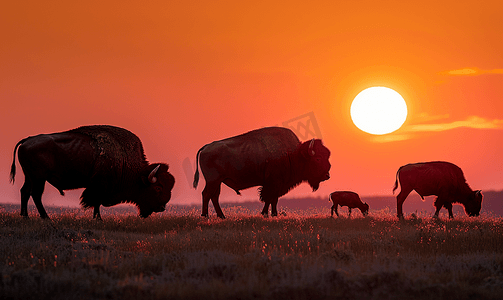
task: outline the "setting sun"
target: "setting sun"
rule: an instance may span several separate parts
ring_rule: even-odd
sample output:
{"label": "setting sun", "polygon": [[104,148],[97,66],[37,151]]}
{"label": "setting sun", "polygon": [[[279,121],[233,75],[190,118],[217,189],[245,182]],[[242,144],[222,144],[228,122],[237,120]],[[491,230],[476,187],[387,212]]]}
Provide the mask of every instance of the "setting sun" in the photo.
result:
{"label": "setting sun", "polygon": [[351,107],[350,112],[353,123],[361,130],[368,133],[378,135],[388,134],[400,128],[405,121],[407,116],[407,107],[405,101],[401,95],[392,89],[385,87],[372,87],[364,90],[357,95],[353,101]]}

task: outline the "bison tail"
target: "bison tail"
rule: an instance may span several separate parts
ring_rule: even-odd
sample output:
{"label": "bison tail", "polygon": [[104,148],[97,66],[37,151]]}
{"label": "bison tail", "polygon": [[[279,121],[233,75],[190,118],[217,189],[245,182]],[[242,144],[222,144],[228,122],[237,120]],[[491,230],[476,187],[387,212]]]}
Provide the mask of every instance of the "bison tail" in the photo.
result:
{"label": "bison tail", "polygon": [[10,179],[10,181],[13,185],[15,181],[16,168],[15,163],[15,160],[11,166]]}
{"label": "bison tail", "polygon": [[10,182],[13,183],[15,182],[16,166],[15,162],[16,154],[18,147],[28,139],[26,138],[18,142],[15,146],[13,156],[13,161],[11,167],[10,178]]}
{"label": "bison tail", "polygon": [[205,147],[204,145],[203,147],[199,149],[196,155],[196,171],[194,175],[193,187],[196,189],[198,185],[199,177],[199,162],[198,164],[200,153]]}
{"label": "bison tail", "polygon": [[199,177],[199,171],[196,167],[196,171],[194,175],[193,187],[196,189],[198,185]]}
{"label": "bison tail", "polygon": [[399,173],[401,168],[400,167],[396,174],[396,177],[393,189],[393,191],[392,189],[394,195],[395,191],[398,187],[398,179]]}

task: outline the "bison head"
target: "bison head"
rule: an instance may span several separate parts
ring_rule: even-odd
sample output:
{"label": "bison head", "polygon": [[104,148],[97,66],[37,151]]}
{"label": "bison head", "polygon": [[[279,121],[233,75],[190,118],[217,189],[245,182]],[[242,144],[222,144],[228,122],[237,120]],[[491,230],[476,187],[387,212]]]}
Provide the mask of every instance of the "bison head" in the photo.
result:
{"label": "bison head", "polygon": [[140,216],[145,218],[149,216],[154,212],[161,212],[165,210],[165,206],[169,201],[171,197],[171,191],[174,185],[175,181],[174,177],[168,172],[169,166],[161,163],[159,164],[153,164],[146,166],[141,173],[142,181],[144,188],[143,192],[137,204],[140,211]]}
{"label": "bison head", "polygon": [[481,205],[483,196],[480,190],[476,190],[471,193],[468,200],[464,205],[465,211],[468,216],[479,216],[480,211],[481,209]]}
{"label": "bison head", "polygon": [[361,211],[364,216],[367,216],[368,214],[369,209],[369,205],[367,203],[363,203],[363,206]]}
{"label": "bison head", "polygon": [[329,160],[330,152],[328,148],[323,145],[321,140],[317,139],[312,139],[311,141],[307,141],[301,144],[300,151],[303,157],[307,160],[305,166],[304,175],[309,184],[315,192],[318,189],[321,182],[330,179],[329,171],[331,167]]}

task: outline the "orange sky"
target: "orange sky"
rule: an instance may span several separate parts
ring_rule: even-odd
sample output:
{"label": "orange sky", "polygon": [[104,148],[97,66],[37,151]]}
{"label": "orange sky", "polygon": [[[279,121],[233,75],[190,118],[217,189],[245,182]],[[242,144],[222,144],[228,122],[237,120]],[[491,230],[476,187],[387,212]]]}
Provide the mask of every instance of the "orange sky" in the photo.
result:
{"label": "orange sky", "polygon": [[[503,1],[437,1],[410,2],[406,1],[281,1],[253,1],[244,4],[240,1],[83,1],[9,1],[0,6],[0,133],[3,141],[0,146],[0,202],[19,202],[19,190],[23,179],[20,171],[15,186],[9,185],[8,176],[14,144],[26,136],[61,131],[87,124],[108,124],[126,127],[142,139],[148,160],[168,162],[177,180],[171,204],[200,203],[201,186],[197,191],[190,189],[182,167],[183,160],[188,157],[193,165],[196,152],[204,144],[264,126],[275,125],[313,111],[326,146],[331,149],[332,176],[314,195],[306,184],[291,192],[290,196],[310,195],[324,197],[334,190],[352,190],[362,195],[390,195],[397,168],[406,163],[433,160],[445,160],[459,164],[473,189],[503,189],[503,6]],[[392,87],[405,98],[410,112],[405,125],[396,133],[378,137],[360,131],[350,122],[349,109],[352,100],[362,89],[375,85]],[[63,198],[48,186],[43,202],[50,205],[52,197],[69,205],[77,205],[80,191]],[[241,197],[225,189],[222,197],[230,201],[256,199],[256,189],[251,189]]]}

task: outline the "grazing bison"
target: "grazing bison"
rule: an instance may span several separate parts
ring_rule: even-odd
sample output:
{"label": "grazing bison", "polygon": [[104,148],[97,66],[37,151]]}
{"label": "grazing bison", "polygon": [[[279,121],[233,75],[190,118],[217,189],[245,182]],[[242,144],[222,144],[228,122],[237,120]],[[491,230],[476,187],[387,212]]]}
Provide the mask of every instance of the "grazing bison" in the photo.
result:
{"label": "grazing bison", "polygon": [[154,212],[162,212],[171,196],[171,191],[174,185],[174,178],[168,171],[168,165],[162,163],[150,164],[146,160],[142,144],[139,138],[128,130],[118,127],[102,125],[86,126],[63,132],[48,134],[42,134],[26,138],[18,142],[14,149],[14,157],[11,169],[11,182],[14,182],[16,171],[15,156],[18,148],[18,158],[25,176],[25,182],[21,189],[21,215],[27,217],[27,204],[31,195],[41,218],[49,218],[42,204],[41,199],[46,181],[58,189],[62,196],[66,190],[85,188],[81,196],[81,205],[85,208],[94,208],[93,218],[101,219],[99,208],[101,204],[106,207],[122,203],[131,203],[137,206],[141,217],[147,217]]}
{"label": "grazing bison", "polygon": [[267,216],[270,204],[272,216],[277,216],[277,199],[302,182],[307,181],[314,191],[318,189],[320,182],[329,179],[330,164],[329,160],[330,152],[319,139],[314,139],[301,143],[295,134],[289,129],[278,127],[269,127],[251,131],[247,133],[208,144],[199,149],[196,156],[196,169],[193,186],[197,188],[199,177],[198,161],[200,158],[200,167],[206,181],[206,185],[202,192],[202,216],[208,216],[208,204],[211,199],[218,217],[225,218],[218,201],[222,182],[240,194],[240,190],[255,186],[260,186],[260,200],[265,203],[261,214]]}
{"label": "grazing bison", "polygon": [[337,191],[329,194],[329,201],[333,201],[333,205],[331,208],[331,217],[333,217],[334,209],[336,214],[339,218],[338,210],[338,206],[347,206],[349,211],[348,217],[352,216],[351,215],[352,208],[358,208],[362,213],[365,217],[368,214],[369,206],[367,203],[362,203],[361,199],[357,193],[349,191]]}
{"label": "grazing bison", "polygon": [[434,205],[436,208],[435,217],[437,217],[441,208],[444,207],[448,210],[449,218],[453,218],[452,207],[452,203],[459,203],[464,206],[466,214],[470,216],[478,216],[481,209],[482,195],[480,190],[473,191],[466,182],[465,178],[461,169],[452,163],[439,161],[409,164],[403,166],[397,171],[395,184],[393,190],[394,193],[398,186],[398,181],[400,182],[401,190],[397,197],[397,213],[399,218],[403,218],[402,206],[406,198],[413,189],[424,199],[424,196],[437,195]]}

